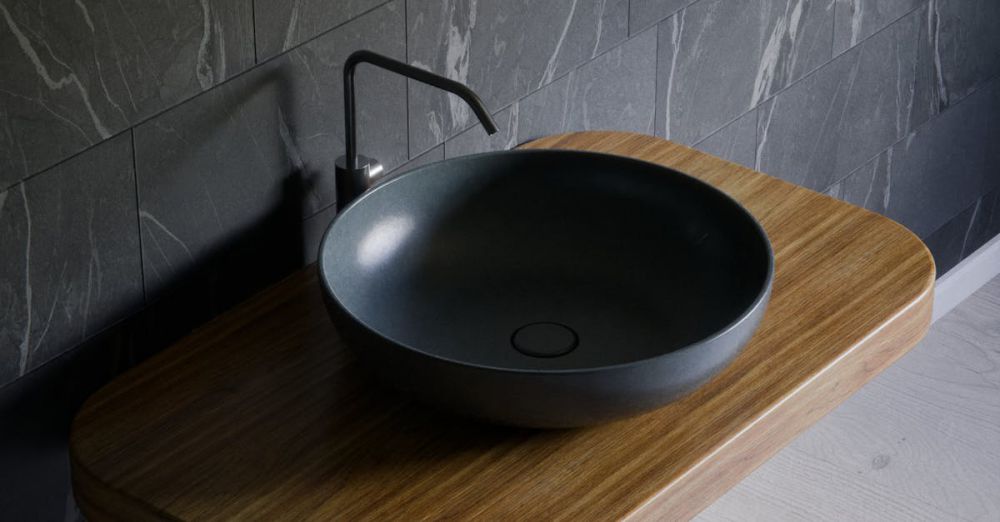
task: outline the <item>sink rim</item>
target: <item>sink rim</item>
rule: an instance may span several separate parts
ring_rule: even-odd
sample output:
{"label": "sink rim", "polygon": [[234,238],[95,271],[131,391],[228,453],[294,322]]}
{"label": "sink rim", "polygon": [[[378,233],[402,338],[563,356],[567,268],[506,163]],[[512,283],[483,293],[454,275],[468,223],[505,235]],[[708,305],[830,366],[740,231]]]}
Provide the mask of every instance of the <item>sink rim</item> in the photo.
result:
{"label": "sink rim", "polygon": [[[627,156],[571,149],[514,149],[473,154],[439,160],[396,175],[390,175],[359,196],[343,209],[339,209],[324,233],[317,257],[320,283],[325,295],[337,309],[359,327],[395,346],[444,363],[488,371],[524,375],[581,375],[626,369],[647,364],[653,361],[672,358],[699,348],[727,335],[731,331],[739,327],[762,307],[767,305],[773,284],[774,274],[774,251],[767,233],[756,217],[737,200],[720,189],[696,177],[664,165]],[[440,164],[475,160],[489,157],[510,155],[535,156],[570,155],[609,159],[664,170],[671,174],[684,177],[732,204],[754,227],[766,250],[766,275],[752,302],[745,310],[724,326],[693,343],[667,352],[626,362],[606,365],[572,368],[541,369],[537,368],[516,368],[469,362],[443,356],[420,349],[382,333],[368,324],[345,306],[337,296],[332,287],[324,264],[324,254],[331,250],[328,245],[341,218],[374,194],[401,179],[435,168]]]}

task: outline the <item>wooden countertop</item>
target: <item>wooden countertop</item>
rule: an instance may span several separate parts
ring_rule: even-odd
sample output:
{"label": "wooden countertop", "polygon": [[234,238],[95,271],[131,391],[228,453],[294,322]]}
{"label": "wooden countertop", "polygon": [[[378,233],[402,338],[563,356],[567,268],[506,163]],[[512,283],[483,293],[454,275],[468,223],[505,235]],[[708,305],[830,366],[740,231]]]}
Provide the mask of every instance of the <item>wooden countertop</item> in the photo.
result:
{"label": "wooden countertop", "polygon": [[521,519],[600,520],[623,518],[669,520],[693,516],[914,345],[929,327],[935,268],[926,247],[909,231],[884,217],[677,144],[642,135],[608,132],[586,132],[547,137],[526,146],[603,151],[668,165],[712,183],[742,202],[763,224],[777,257],[773,293],[765,319],[752,341],[730,367],[688,397],[647,415],[592,428],[556,431],[535,431],[478,424],[428,409],[375,385],[343,346],[324,309],[314,269],[308,267],[202,327],[177,344],[115,380],[88,400],[75,419],[70,442],[74,492],[82,510],[90,520],[355,519]]}

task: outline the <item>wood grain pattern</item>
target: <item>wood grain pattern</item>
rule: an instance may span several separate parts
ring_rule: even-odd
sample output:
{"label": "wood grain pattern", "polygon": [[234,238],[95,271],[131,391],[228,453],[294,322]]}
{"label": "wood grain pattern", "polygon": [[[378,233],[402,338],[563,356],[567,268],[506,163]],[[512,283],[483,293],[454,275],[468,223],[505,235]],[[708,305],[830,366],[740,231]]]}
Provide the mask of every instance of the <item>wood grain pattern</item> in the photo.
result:
{"label": "wood grain pattern", "polygon": [[125,518],[132,520],[317,519],[677,519],[691,517],[914,345],[926,331],[930,318],[934,268],[929,252],[915,236],[888,219],[680,145],[635,133],[587,132],[548,137],[527,146],[610,152],[668,165],[712,183],[739,200],[763,223],[775,250],[776,268],[772,299],[758,333],[732,365],[690,396],[650,414],[588,429],[537,431],[487,426],[435,412],[374,385],[342,345],[323,308],[314,270],[306,269],[214,321],[98,392],[81,409],[70,437],[75,492],[87,516],[95,520]]}
{"label": "wood grain pattern", "polygon": [[1000,277],[995,278],[935,324],[915,348],[696,517],[701,522],[805,520],[872,520],[885,521],[1000,520]]}

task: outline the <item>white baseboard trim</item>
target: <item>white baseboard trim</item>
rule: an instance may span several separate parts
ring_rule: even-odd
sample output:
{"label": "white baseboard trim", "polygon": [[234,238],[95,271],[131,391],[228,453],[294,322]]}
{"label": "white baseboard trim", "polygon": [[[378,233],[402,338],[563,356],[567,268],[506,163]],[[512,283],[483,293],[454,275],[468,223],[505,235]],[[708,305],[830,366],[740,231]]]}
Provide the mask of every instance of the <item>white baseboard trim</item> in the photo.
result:
{"label": "white baseboard trim", "polygon": [[936,321],[947,313],[985,284],[1000,274],[1000,235],[998,235],[967,257],[937,280],[935,287],[935,297],[932,316],[932,321]]}

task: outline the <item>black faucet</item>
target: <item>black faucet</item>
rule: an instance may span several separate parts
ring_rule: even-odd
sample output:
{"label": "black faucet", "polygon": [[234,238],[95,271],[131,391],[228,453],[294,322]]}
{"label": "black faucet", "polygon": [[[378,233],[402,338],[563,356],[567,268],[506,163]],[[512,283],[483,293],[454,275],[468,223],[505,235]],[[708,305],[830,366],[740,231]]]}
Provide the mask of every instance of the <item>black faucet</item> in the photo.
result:
{"label": "black faucet", "polygon": [[336,183],[338,211],[343,208],[375,183],[383,174],[383,166],[375,160],[358,154],[356,146],[356,135],[354,89],[354,75],[356,66],[361,63],[369,63],[452,93],[457,95],[468,103],[482,124],[487,133],[491,135],[497,132],[496,125],[478,96],[465,85],[447,78],[367,50],[361,50],[353,53],[348,57],[344,65],[345,134],[346,154],[336,160]]}

